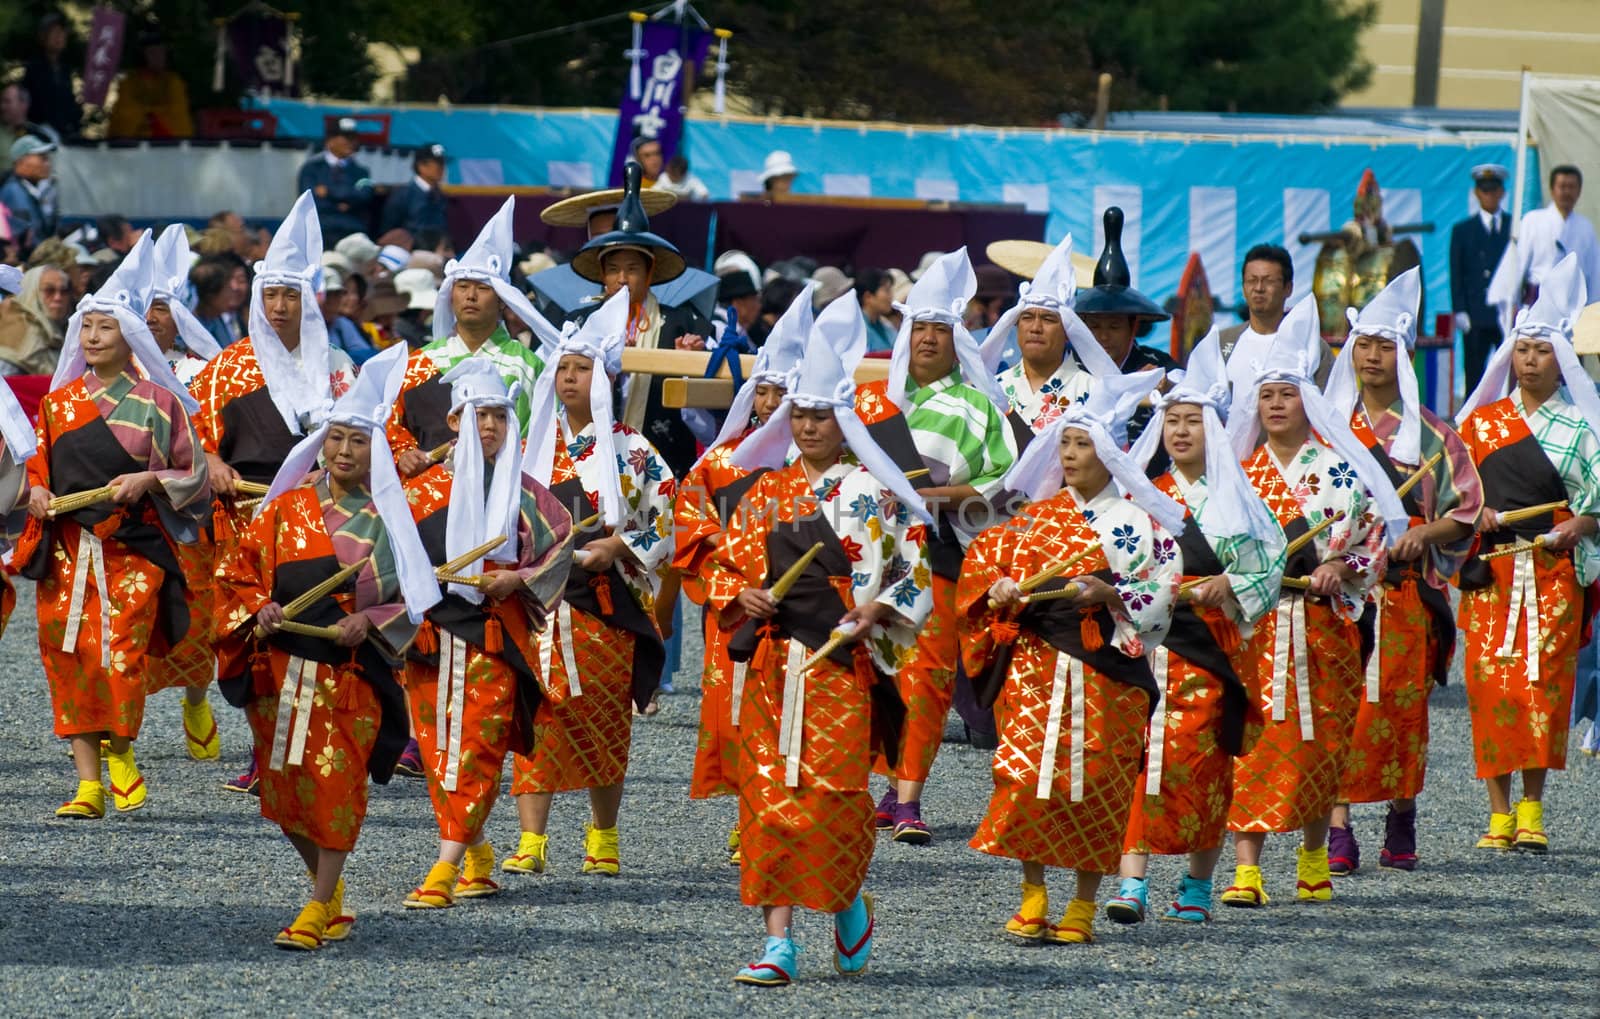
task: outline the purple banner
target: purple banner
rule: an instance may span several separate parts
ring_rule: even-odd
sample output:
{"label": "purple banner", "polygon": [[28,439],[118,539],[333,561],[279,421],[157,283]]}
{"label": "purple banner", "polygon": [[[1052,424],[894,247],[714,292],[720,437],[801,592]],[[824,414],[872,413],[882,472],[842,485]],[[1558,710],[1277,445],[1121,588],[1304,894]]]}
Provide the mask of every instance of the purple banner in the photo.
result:
{"label": "purple banner", "polygon": [[106,6],[97,6],[94,10],[89,35],[83,78],[83,103],[103,107],[111,83],[116,78],[120,65],[123,44],[125,17],[121,12]]}
{"label": "purple banner", "polygon": [[654,21],[643,24],[639,52],[629,56],[638,62],[619,103],[619,119],[610,174],[610,187],[621,187],[624,167],[634,138],[642,136],[657,140],[661,145],[664,162],[678,151],[686,109],[685,84],[692,82],[695,71],[704,61],[713,36],[696,28]]}
{"label": "purple banner", "polygon": [[295,96],[299,94],[298,81],[290,77],[288,57],[289,51],[288,24],[283,18],[268,14],[246,13],[232,19],[227,26],[228,44],[233,63],[242,80],[244,90],[279,96]]}

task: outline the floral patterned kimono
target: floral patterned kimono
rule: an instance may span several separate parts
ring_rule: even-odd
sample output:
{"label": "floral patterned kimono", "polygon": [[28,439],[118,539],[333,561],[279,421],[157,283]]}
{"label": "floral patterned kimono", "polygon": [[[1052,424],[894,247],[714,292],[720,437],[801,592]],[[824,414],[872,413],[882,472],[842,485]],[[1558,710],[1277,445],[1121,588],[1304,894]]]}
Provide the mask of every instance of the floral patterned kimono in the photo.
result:
{"label": "floral patterned kimono", "polygon": [[1028,378],[1025,366],[1020,360],[997,376],[999,386],[1014,410],[1036,434],[1042,433],[1067,407],[1085,400],[1094,382],[1094,376],[1080,364],[1069,345],[1065,350],[1061,366],[1036,390]]}
{"label": "floral patterned kimono", "polygon": [[[709,451],[679,484],[674,509],[675,537],[673,566],[683,575],[682,592],[695,603],[705,605],[715,552],[712,542],[721,538],[725,522],[756,478],[730,463],[740,438]],[[735,662],[728,656],[728,643],[734,631],[719,624],[715,612],[706,612],[703,629],[705,651],[699,731],[689,794],[694,800],[738,793],[739,719],[749,662]]]}
{"label": "floral patterned kimono", "polygon": [[177,397],[164,388],[126,372],[107,385],[91,372],[44,397],[38,415],[39,453],[26,462],[29,483],[59,496],[100,488],[121,474],[155,470],[160,487],[131,507],[102,502],[44,523],[31,518],[14,555],[14,567],[37,581],[38,640],[52,699],[55,735],[63,737],[100,731],[136,739],[142,720],[149,659],[183,640],[190,627],[176,546],[196,539],[199,518],[209,507],[208,479],[192,426]]}
{"label": "floral patterned kimono", "polygon": [[[500,788],[503,762],[509,751],[532,752],[535,718],[542,695],[536,670],[538,634],[563,591],[570,565],[571,517],[548,490],[524,474],[515,563],[485,563],[485,569],[514,568],[524,585],[519,597],[473,603],[446,585],[444,599],[430,611],[407,658],[401,679],[409,695],[412,729],[423,757],[430,796],[442,840],[472,844],[480,834]],[[431,563],[446,563],[446,534],[453,479],[449,464],[432,467],[405,484],[409,504]],[[485,464],[485,477],[492,478],[492,466]]]}
{"label": "floral patterned kimono", "polygon": [[1159,489],[1190,509],[1187,525],[1180,539],[1184,581],[1226,575],[1238,604],[1218,610],[1178,601],[1166,641],[1151,653],[1153,673],[1165,691],[1151,718],[1146,763],[1140,775],[1123,848],[1127,853],[1182,854],[1221,846],[1233,793],[1233,759],[1251,748],[1261,733],[1258,675],[1243,643],[1259,619],[1275,606],[1285,563],[1282,550],[1245,534],[1211,538],[1200,524],[1209,495],[1204,476],[1192,483],[1171,472],[1154,482]]}
{"label": "floral patterned kimono", "polygon": [[[1474,545],[1471,531],[1464,538],[1449,544],[1432,546],[1424,558],[1408,563],[1390,562],[1384,581],[1373,588],[1374,649],[1365,666],[1363,688],[1348,756],[1340,783],[1340,802],[1360,803],[1413,798],[1423,789],[1429,734],[1428,700],[1434,685],[1446,682],[1455,648],[1456,624],[1444,590]],[[1403,499],[1414,526],[1447,518],[1474,527],[1483,505],[1482,485],[1468,449],[1454,430],[1426,408],[1421,408],[1421,461],[1443,452],[1441,462]],[[1398,489],[1421,465],[1393,462],[1388,454],[1402,423],[1399,402],[1371,421],[1359,405],[1352,414],[1352,431],[1387,471]]]}
{"label": "floral patterned kimono", "polygon": [[[874,752],[895,756],[905,712],[892,678],[911,655],[918,628],[933,607],[922,525],[910,526],[903,506],[890,518],[881,511],[886,491],[867,471],[845,460],[830,467],[813,487],[800,463],[761,474],[730,519],[710,573],[706,602],[729,624],[741,627],[732,642],[731,656],[749,663],[739,728],[746,754],[740,773],[741,897],[747,905],[795,905],[823,912],[839,912],[853,903],[864,881],[874,848],[873,803],[867,789]],[[768,587],[818,541],[825,546],[780,604],[778,613],[767,625],[745,620],[733,604],[743,589]],[[802,672],[803,663],[827,641],[836,622],[849,610],[871,599],[893,610],[871,634]]]}
{"label": "floral patterned kimono", "polygon": [[[1541,549],[1484,561],[1474,554],[1461,569],[1459,619],[1467,640],[1465,678],[1478,778],[1491,778],[1527,768],[1564,768],[1578,650],[1593,607],[1586,591],[1600,575],[1600,541],[1589,536],[1572,551],[1556,553]],[[1501,512],[1566,499],[1568,508],[1480,535],[1479,553],[1534,539],[1575,514],[1600,514],[1600,440],[1562,392],[1529,413],[1518,390],[1507,398],[1476,410],[1462,425],[1461,434],[1483,479],[1484,505]]]}
{"label": "floral patterned kimono", "polygon": [[[325,478],[289,491],[263,507],[230,554],[218,561],[216,623],[220,686],[229,702],[246,710],[261,767],[260,812],[288,834],[305,838],[321,848],[346,852],[354,847],[366,812],[368,777],[385,784],[407,740],[406,708],[393,668],[416,634],[400,594],[388,534],[365,488],[335,501]],[[281,633],[255,638],[255,614],[270,601],[284,606],[343,567],[370,557],[352,580],[296,617],[299,622],[330,626],[350,612],[365,611],[372,624],[367,642],[347,649],[322,638]]]}
{"label": "floral patterned kimono", "polygon": [[636,559],[621,555],[605,573],[591,573],[575,560],[554,619],[538,640],[536,665],[545,692],[535,717],[535,745],[530,756],[515,755],[512,794],[545,793],[608,786],[624,781],[631,740],[630,700],[642,709],[658,685],[666,654],[654,615],[658,568],[671,556],[674,481],[664,462],[646,438],[624,425],[613,425],[618,462],[598,462],[592,422],[568,441],[563,413],[556,434],[547,441],[558,443],[550,491],[573,518],[573,548],[577,551],[606,534],[603,522],[584,523],[598,510],[601,471],[621,471],[621,492],[630,510],[618,534]]}
{"label": "floral patterned kimono", "polygon": [[[970,545],[957,594],[963,662],[983,702],[994,703],[1001,742],[993,757],[994,793],[971,845],[984,853],[1052,866],[1109,874],[1117,870],[1142,755],[1147,722],[1158,693],[1147,655],[1166,638],[1182,568],[1177,539],[1109,484],[1086,502],[1072,488],[1030,505],[1007,524],[986,530]],[[1073,575],[1093,574],[1115,587],[1121,602],[1116,609],[1073,610],[1064,601],[1038,602],[1012,618],[989,608],[988,591],[1003,576],[1018,581],[1086,550],[1090,553],[1068,572]],[[1061,589],[1067,581],[1058,577],[1039,590]]]}
{"label": "floral patterned kimono", "polygon": [[1285,586],[1274,609],[1259,621],[1247,645],[1266,729],[1252,750],[1234,762],[1234,796],[1228,822],[1229,830],[1247,832],[1292,832],[1328,815],[1335,802],[1360,696],[1365,638],[1358,625],[1371,586],[1381,578],[1386,564],[1382,526],[1371,507],[1371,498],[1355,470],[1313,435],[1288,466],[1281,466],[1265,443],[1243,464],[1248,478],[1278,519],[1290,542],[1332,515],[1339,519],[1287,559],[1285,578],[1306,578],[1322,563],[1342,561],[1355,575],[1331,601]]}

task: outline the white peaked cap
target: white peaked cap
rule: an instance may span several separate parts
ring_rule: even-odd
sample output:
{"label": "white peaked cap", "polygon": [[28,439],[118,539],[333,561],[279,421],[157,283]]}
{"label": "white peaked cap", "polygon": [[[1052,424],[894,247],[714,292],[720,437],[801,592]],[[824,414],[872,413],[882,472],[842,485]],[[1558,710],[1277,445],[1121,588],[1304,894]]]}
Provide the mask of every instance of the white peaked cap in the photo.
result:
{"label": "white peaked cap", "polygon": [[368,360],[352,386],[312,432],[298,442],[276,474],[263,501],[263,506],[295,487],[317,465],[328,430],[335,424],[365,429],[371,436],[370,489],[374,506],[386,529],[394,557],[399,584],[411,622],[420,624],[427,609],[438,603],[442,596],[432,566],[418,532],[386,438],[388,420],[403,383],[409,350],[405,344],[396,344]]}
{"label": "white peaked cap", "polygon": [[867,349],[866,323],[854,293],[835,298],[816,318],[806,344],[804,356],[789,372],[784,399],[772,416],[734,451],[731,463],[743,469],[782,467],[792,440],[791,407],[834,410],[847,447],[880,485],[890,490],[907,510],[929,524],[934,520],[925,503],[902,471],[872,437],[855,410],[854,370]]}
{"label": "white peaked cap", "polygon": [[742,434],[751,418],[757,387],[763,385],[785,386],[790,371],[803,357],[814,320],[812,298],[817,285],[809,280],[790,305],[775,323],[765,343],[757,353],[753,371],[736,395],[718,434],[701,458]]}
{"label": "white peaked cap", "polygon": [[195,356],[208,361],[217,356],[222,348],[199,321],[187,304],[189,273],[194,260],[183,224],[171,224],[155,242],[152,290],[152,301],[164,301],[177,326],[182,345]]}
{"label": "white peaked cap", "polygon": [[976,277],[966,247],[939,257],[915,282],[904,303],[896,302],[894,306],[904,315],[892,351],[887,396],[902,411],[907,407],[907,387],[909,382],[910,338],[914,323],[918,321],[936,321],[952,327],[957,364],[964,382],[984,393],[1001,410],[1007,409],[1008,403],[983,357],[976,341],[964,325],[963,315],[977,288]]}
{"label": "white peaked cap", "polygon": [[601,470],[600,508],[606,526],[619,529],[629,514],[615,465],[617,455],[613,433],[612,388],[610,377],[619,373],[629,318],[629,290],[623,287],[578,325],[568,321],[556,341],[540,351],[547,367],[535,382],[523,471],[548,488],[554,468],[554,441],[558,398],[554,389],[560,357],[577,354],[591,359],[595,367],[591,377],[590,408],[595,437],[595,454],[605,469]]}
{"label": "white peaked cap", "polygon": [[[323,242],[313,194],[309,190],[302,193],[274,235],[264,259],[256,263],[249,314],[249,336],[270,397],[291,434],[300,435],[316,427],[333,407],[330,373],[330,349],[326,326],[317,300],[321,285]],[[265,316],[263,293],[267,287],[291,287],[299,290],[301,301],[300,341],[296,354],[287,350]]]}
{"label": "white peaked cap", "polygon": [[[485,358],[467,357],[444,374],[441,380],[451,386],[451,413],[459,415],[459,435],[454,447],[452,466],[453,476],[446,539],[446,557],[453,561],[497,535],[507,540],[482,558],[511,563],[518,559],[517,541],[521,499],[521,458],[517,440],[514,385],[510,390],[492,362]],[[495,459],[493,475],[485,492],[485,459],[476,424],[476,409],[501,407],[509,416],[506,442]],[[476,604],[481,603],[483,594],[476,586],[451,583],[448,591]],[[481,572],[481,560],[475,560],[457,573],[474,577]]]}
{"label": "white peaked cap", "polygon": [[1069,233],[1045,259],[1031,281],[1025,280],[1019,286],[1017,303],[1003,313],[984,340],[980,349],[986,369],[993,376],[998,370],[999,362],[1023,311],[1032,308],[1055,312],[1060,317],[1068,338],[1069,348],[1092,375],[1103,378],[1122,373],[1072,307],[1078,287],[1072,262],[1072,237]]}
{"label": "white peaked cap", "polygon": [[468,279],[491,285],[503,305],[527,325],[540,345],[559,340],[560,331],[535,309],[524,293],[511,284],[510,275],[515,253],[513,226],[515,198],[509,195],[498,211],[485,224],[466,252],[446,264],[443,280],[437,293],[432,324],[435,339],[445,338],[454,332],[456,320],[451,303],[453,285],[457,280]]}
{"label": "white peaked cap", "polygon": [[87,368],[81,345],[81,333],[84,316],[90,313],[110,314],[117,319],[124,339],[128,344],[140,371],[153,382],[175,394],[188,413],[198,411],[198,403],[174,374],[170,364],[149,330],[144,317],[150,302],[153,247],[149,231],[145,231],[99,291],[80,300],[67,325],[63,346],[51,384],[52,391],[83,376]]}
{"label": "white peaked cap", "polygon": [[1402,422],[1390,451],[1391,458],[1402,464],[1420,464],[1421,423],[1419,385],[1411,358],[1417,339],[1419,310],[1422,293],[1420,267],[1413,267],[1392,280],[1365,308],[1346,310],[1352,329],[1333,367],[1326,389],[1328,399],[1336,409],[1351,414],[1360,395],[1353,356],[1356,339],[1362,335],[1396,343],[1396,369],[1402,405]]}

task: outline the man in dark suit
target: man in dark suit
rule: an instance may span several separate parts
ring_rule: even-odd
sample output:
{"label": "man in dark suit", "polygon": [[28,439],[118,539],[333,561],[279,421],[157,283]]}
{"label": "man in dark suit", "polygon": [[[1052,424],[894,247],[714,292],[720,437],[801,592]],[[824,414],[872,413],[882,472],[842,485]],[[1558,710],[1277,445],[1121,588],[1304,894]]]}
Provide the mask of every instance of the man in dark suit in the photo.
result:
{"label": "man in dark suit", "polygon": [[427,231],[447,232],[445,199],[440,187],[445,175],[447,155],[443,145],[429,144],[417,150],[413,158],[414,177],[406,186],[392,190],[384,207],[379,234],[402,228],[415,236]]}
{"label": "man in dark suit", "polygon": [[1500,208],[1504,195],[1507,170],[1500,165],[1484,164],[1473,168],[1474,192],[1480,211],[1454,224],[1451,232],[1450,253],[1450,283],[1456,328],[1461,331],[1466,391],[1472,393],[1481,378],[1489,355],[1503,338],[1497,311],[1486,301],[1489,284],[1509,241],[1510,231],[1509,217]]}
{"label": "man in dark suit", "polygon": [[327,136],[324,150],[303,164],[298,174],[298,191],[312,190],[325,243],[331,246],[347,235],[368,230],[374,190],[370,172],[354,158],[358,145],[358,125],[354,118],[340,118]]}

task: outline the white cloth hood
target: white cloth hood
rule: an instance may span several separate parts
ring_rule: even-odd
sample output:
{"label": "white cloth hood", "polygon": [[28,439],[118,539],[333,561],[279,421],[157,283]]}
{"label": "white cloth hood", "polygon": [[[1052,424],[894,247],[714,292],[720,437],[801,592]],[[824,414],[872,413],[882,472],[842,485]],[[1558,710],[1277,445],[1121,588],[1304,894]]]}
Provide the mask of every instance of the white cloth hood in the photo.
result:
{"label": "white cloth hood", "polygon": [[206,328],[202,325],[189,306],[189,273],[194,261],[184,225],[172,223],[155,242],[151,301],[165,302],[177,326],[180,340],[184,348],[197,357],[208,361],[220,354],[221,348]]}
{"label": "white cloth hood", "polygon": [[812,298],[817,285],[809,280],[790,305],[775,323],[764,344],[758,352],[752,373],[737,393],[718,434],[701,458],[742,434],[749,425],[757,387],[763,385],[786,386],[789,373],[802,359],[814,321]]}
{"label": "white cloth hood", "polygon": [[981,344],[980,352],[987,371],[992,375],[998,372],[1000,359],[1013,334],[1022,311],[1032,308],[1055,312],[1060,318],[1068,339],[1068,350],[1064,356],[1075,354],[1087,370],[1096,377],[1108,377],[1122,373],[1072,307],[1078,287],[1072,263],[1072,237],[1069,233],[1045,259],[1031,281],[1023,281],[1018,288],[1018,301],[1003,313]]}
{"label": "white cloth hood", "polygon": [[[312,191],[303,192],[274,235],[264,259],[256,263],[249,314],[248,333],[270,397],[291,435],[301,435],[317,427],[332,409],[329,337],[317,298],[321,289],[323,240]],[[265,316],[263,293],[267,287],[289,287],[299,290],[301,303],[299,344],[295,353],[288,350]]]}
{"label": "white cloth hood", "polygon": [[998,409],[1005,410],[1009,405],[974,338],[964,325],[965,309],[977,291],[977,280],[966,247],[939,257],[914,284],[904,303],[896,302],[894,306],[903,316],[892,350],[887,393],[888,399],[903,411],[908,405],[910,338],[913,325],[919,321],[940,322],[952,328],[956,362],[964,382],[987,395]]}
{"label": "white cloth hood", "polygon": [[1419,385],[1411,357],[1416,345],[1418,330],[1418,312],[1422,295],[1420,267],[1414,267],[1395,278],[1362,310],[1346,309],[1352,329],[1332,369],[1326,388],[1328,399],[1336,409],[1352,414],[1359,398],[1359,386],[1354,364],[1354,341],[1362,335],[1396,343],[1396,371],[1402,406],[1402,421],[1390,451],[1393,459],[1406,464],[1420,464],[1421,421]]}
{"label": "white cloth hood", "polygon": [[[452,461],[453,478],[446,535],[446,558],[454,560],[496,536],[505,536],[506,542],[483,557],[492,561],[515,562],[518,557],[518,527],[521,499],[521,462],[515,406],[517,386],[508,387],[493,364],[481,358],[466,358],[444,374],[441,380],[451,386],[451,413],[459,416],[459,430]],[[476,425],[477,409],[499,407],[508,415],[508,430],[504,446],[495,459],[493,474],[485,488],[485,456]],[[451,583],[447,590],[477,605],[484,595],[476,586]],[[481,559],[456,572],[470,577],[481,573]]]}
{"label": "white cloth hood", "polygon": [[440,339],[450,336],[455,330],[456,320],[451,302],[454,282],[464,279],[490,284],[503,305],[532,331],[536,346],[559,341],[560,331],[532,306],[526,295],[509,281],[515,254],[513,234],[514,196],[510,196],[484,226],[466,252],[446,264],[443,280],[436,295],[432,324],[434,338]]}

